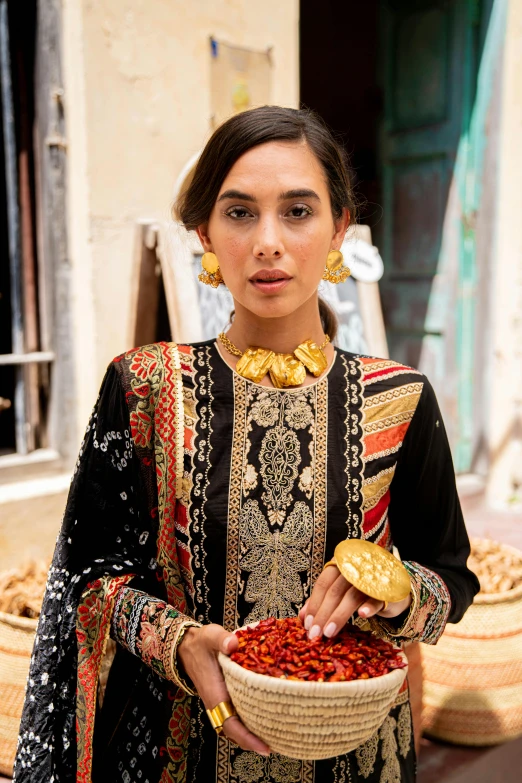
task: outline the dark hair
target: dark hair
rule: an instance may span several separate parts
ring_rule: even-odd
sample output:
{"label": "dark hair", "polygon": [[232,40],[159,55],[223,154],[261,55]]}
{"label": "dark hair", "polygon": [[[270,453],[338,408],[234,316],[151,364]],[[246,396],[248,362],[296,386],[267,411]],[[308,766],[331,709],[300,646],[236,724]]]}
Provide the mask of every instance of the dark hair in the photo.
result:
{"label": "dark hair", "polygon": [[[344,208],[348,208],[351,223],[355,221],[356,205],[350,181],[348,162],[343,148],[335,139],[323,120],[315,112],[275,106],[264,106],[236,114],[218,127],[206,145],[197,163],[192,180],[185,191],[179,197],[174,209],[187,230],[193,230],[208,221],[224,180],[234,163],[247,151],[262,144],[274,141],[305,141],[322,165],[326,177],[334,219],[340,219]],[[330,307],[321,298],[319,302],[321,318],[325,332],[333,339],[337,331],[337,319]]]}

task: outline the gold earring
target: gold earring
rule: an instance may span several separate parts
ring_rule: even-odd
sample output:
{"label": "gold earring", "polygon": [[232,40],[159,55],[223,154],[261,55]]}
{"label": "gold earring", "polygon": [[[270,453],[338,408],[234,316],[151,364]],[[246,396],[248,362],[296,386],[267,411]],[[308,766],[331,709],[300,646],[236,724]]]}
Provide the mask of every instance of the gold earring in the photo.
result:
{"label": "gold earring", "polygon": [[342,264],[344,260],[342,252],[337,250],[331,250],[328,254],[326,262],[326,267],[322,279],[335,284],[343,282],[350,276],[351,270]]}
{"label": "gold earring", "polygon": [[213,252],[207,252],[203,254],[201,261],[203,270],[203,272],[199,274],[198,279],[205,284],[217,288],[220,284],[224,282],[220,269],[217,257]]}

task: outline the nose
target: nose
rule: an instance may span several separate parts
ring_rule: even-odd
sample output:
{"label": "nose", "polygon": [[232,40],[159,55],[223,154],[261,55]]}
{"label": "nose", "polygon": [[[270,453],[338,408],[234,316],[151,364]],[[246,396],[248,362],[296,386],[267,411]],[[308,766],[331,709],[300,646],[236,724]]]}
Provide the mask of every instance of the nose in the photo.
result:
{"label": "nose", "polygon": [[256,232],[254,239],[253,253],[256,258],[263,260],[280,258],[284,253],[284,247],[279,222],[276,216],[266,215],[259,219]]}

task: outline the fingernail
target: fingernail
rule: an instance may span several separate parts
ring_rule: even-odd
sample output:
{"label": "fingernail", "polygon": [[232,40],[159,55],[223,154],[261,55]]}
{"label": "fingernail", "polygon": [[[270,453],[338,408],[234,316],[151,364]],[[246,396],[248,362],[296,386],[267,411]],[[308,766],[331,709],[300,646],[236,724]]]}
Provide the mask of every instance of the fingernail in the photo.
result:
{"label": "fingernail", "polygon": [[231,639],[229,636],[223,643],[223,648],[225,653],[228,653],[231,641]]}
{"label": "fingernail", "polygon": [[325,627],[324,632],[324,636],[329,637],[327,638],[333,637],[337,630],[337,627],[335,623],[331,622]]}
{"label": "fingernail", "polygon": [[270,751],[259,751],[259,754],[267,757],[270,756]]}
{"label": "fingernail", "polygon": [[305,618],[304,622],[304,626],[305,630],[309,631],[313,623],[313,616],[308,614]]}
{"label": "fingernail", "polygon": [[365,617],[369,615],[369,609],[367,608],[363,608],[359,609],[359,614],[361,617]]}
{"label": "fingernail", "polygon": [[314,625],[310,630],[308,635],[310,640],[311,640],[321,635],[321,627],[318,625]]}

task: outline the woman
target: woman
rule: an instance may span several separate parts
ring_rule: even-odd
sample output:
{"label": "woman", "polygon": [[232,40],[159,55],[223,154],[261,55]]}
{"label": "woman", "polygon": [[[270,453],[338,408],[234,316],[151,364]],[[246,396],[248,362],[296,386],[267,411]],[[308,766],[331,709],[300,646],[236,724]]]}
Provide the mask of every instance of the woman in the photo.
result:
{"label": "woman", "polygon": [[[178,206],[185,227],[197,231],[204,249],[202,280],[217,287],[224,279],[234,298],[235,312],[229,331],[216,340],[180,348],[164,343],[136,349],[116,358],[108,368],[81,450],[50,575],[28,687],[15,774],[15,781],[182,781],[202,783],[413,781],[415,764],[407,689],[400,695],[378,733],[349,755],[315,763],[282,758],[249,732],[233,712],[217,659],[218,650],[230,654],[238,645],[232,630],[250,620],[300,614],[310,636],[334,636],[353,615],[385,638],[436,643],[447,621],[458,622],[479,586],[466,565],[469,545],[459,506],[448,444],[434,395],[426,378],[411,368],[334,349],[335,320],[317,295],[320,279],[345,279],[339,250],[355,209],[342,153],[321,121],[311,113],[267,106],[233,117],[216,131],[203,152],[191,184]],[[364,538],[386,547],[397,546],[413,581],[410,597],[387,606],[356,591],[329,562],[337,543],[349,537]],[[108,636],[118,643],[102,706],[99,679]],[[205,711],[216,709],[212,726]]]}

